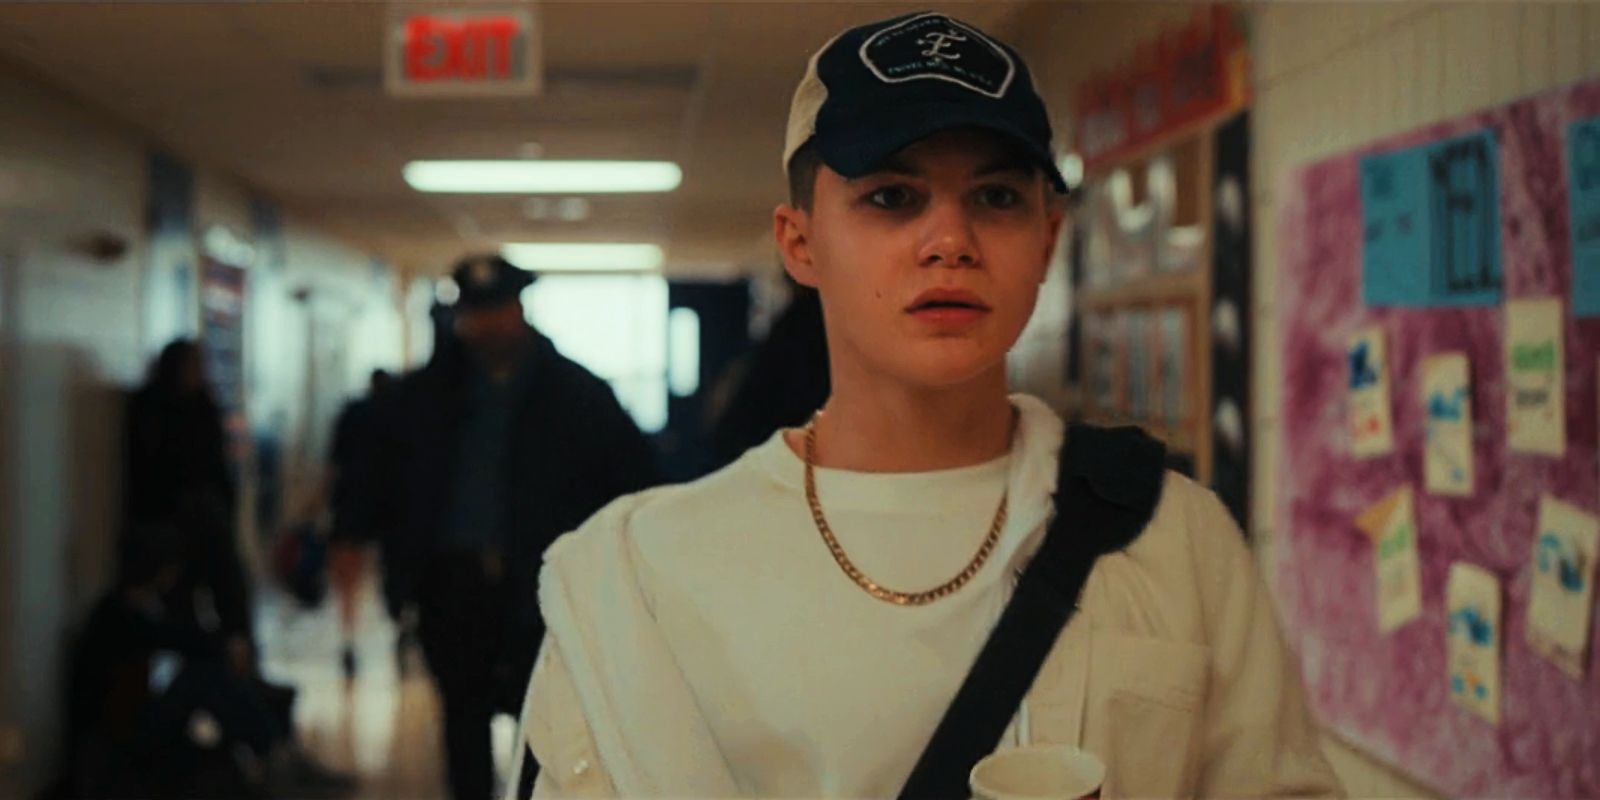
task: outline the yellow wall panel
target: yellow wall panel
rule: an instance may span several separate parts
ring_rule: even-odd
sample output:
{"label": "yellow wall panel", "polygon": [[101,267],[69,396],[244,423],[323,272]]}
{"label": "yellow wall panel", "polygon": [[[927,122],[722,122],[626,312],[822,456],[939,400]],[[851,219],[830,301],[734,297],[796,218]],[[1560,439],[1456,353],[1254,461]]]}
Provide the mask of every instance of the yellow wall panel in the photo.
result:
{"label": "yellow wall panel", "polygon": [[1487,64],[1490,83],[1488,102],[1492,104],[1506,101],[1520,95],[1522,85],[1522,66],[1520,62],[1522,13],[1520,5],[1515,3],[1490,3],[1483,6],[1491,33],[1491,37],[1482,56]]}
{"label": "yellow wall panel", "polygon": [[1518,4],[1520,19],[1518,42],[1521,67],[1520,73],[1522,94],[1531,93],[1541,88],[1552,86],[1557,82],[1555,67],[1555,56],[1552,51],[1554,18],[1553,6],[1539,3]]}
{"label": "yellow wall panel", "polygon": [[1414,86],[1412,113],[1404,118],[1404,127],[1428,123],[1439,119],[1443,114],[1444,100],[1442,96],[1444,63],[1444,46],[1437,13],[1417,18],[1410,27],[1411,45],[1414,49],[1415,58],[1411,74],[1407,76],[1396,76],[1413,82]]}
{"label": "yellow wall panel", "polygon": [[1600,69],[1600,51],[1600,3],[1591,2],[1585,4],[1583,13],[1584,43],[1584,63],[1589,65],[1590,70]]}
{"label": "yellow wall panel", "polygon": [[[1267,217],[1276,213],[1276,209],[1271,204],[1258,198],[1254,204],[1252,213],[1258,235],[1254,237],[1252,257],[1252,263],[1258,265],[1275,256],[1277,244],[1276,226],[1261,222]],[[1258,268],[1253,270],[1251,287],[1252,305],[1256,312],[1265,313],[1276,306],[1277,274],[1276,269],[1264,269]]]}
{"label": "yellow wall panel", "polygon": [[1443,93],[1446,99],[1445,116],[1451,116],[1491,104],[1495,95],[1495,85],[1491,74],[1492,60],[1486,56],[1494,48],[1496,37],[1491,28],[1493,7],[1483,4],[1465,4],[1445,9],[1437,15],[1440,28],[1438,32],[1445,51],[1445,68],[1443,72]]}
{"label": "yellow wall panel", "polygon": [[1584,26],[1586,11],[1584,4],[1572,3],[1557,3],[1549,8],[1552,20],[1549,48],[1551,55],[1553,74],[1553,83],[1558,85],[1572,83],[1595,71],[1594,62],[1585,57]]}

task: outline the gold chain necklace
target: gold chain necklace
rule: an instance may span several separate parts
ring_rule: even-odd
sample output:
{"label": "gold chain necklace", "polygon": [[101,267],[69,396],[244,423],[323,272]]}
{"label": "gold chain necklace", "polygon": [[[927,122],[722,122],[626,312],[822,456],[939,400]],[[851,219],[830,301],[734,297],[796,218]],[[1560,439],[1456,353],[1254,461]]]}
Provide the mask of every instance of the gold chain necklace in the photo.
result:
{"label": "gold chain necklace", "polygon": [[[869,578],[851,561],[826,520],[816,489],[814,469],[815,461],[817,416],[813,416],[804,429],[805,441],[804,476],[806,497],[815,524],[824,542],[841,570],[860,588],[876,599],[901,606],[918,606],[930,604],[961,589],[978,573],[994,551],[1007,518],[1009,489],[1003,494],[988,532],[977,552],[962,571],[945,583],[928,590],[917,592],[903,592],[883,587]],[[1013,408],[1013,428],[1017,419]]]}

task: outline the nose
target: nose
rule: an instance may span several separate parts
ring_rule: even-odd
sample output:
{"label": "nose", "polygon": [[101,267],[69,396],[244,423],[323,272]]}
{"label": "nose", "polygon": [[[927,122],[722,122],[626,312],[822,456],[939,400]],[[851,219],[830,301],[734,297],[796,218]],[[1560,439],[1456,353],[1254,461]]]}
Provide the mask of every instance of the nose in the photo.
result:
{"label": "nose", "polygon": [[926,217],[927,223],[919,257],[919,265],[926,267],[970,268],[978,265],[980,261],[979,252],[972,222],[962,202],[935,202],[930,208]]}

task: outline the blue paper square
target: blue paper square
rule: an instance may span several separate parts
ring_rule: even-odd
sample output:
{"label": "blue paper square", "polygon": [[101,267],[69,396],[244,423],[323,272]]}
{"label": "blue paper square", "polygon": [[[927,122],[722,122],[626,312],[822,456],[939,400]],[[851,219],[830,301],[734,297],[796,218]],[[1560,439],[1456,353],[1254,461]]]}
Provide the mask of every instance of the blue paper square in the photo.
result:
{"label": "blue paper square", "polygon": [[1600,316],[1600,117],[1571,124],[1567,131],[1568,186],[1573,273],[1572,284],[1572,312],[1575,317]]}
{"label": "blue paper square", "polygon": [[1368,305],[1433,307],[1499,304],[1502,294],[1498,166],[1498,153],[1492,133],[1483,131],[1398,151],[1371,156],[1361,161],[1361,187],[1364,230],[1363,296]]}
{"label": "blue paper square", "polygon": [[1428,295],[1426,189],[1426,164],[1424,150],[1415,148],[1364,158],[1361,163],[1361,177],[1364,247],[1363,277],[1364,299],[1368,305],[1424,305]]}

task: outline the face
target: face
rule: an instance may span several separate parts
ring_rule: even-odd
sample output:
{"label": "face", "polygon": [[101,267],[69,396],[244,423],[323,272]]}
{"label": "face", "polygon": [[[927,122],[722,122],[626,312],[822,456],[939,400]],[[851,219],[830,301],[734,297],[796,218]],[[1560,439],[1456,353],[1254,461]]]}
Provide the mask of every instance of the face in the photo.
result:
{"label": "face", "polygon": [[999,136],[975,131],[952,131],[931,136],[900,151],[875,174],[849,180],[823,166],[818,174],[811,211],[784,206],[775,213],[775,233],[789,273],[800,283],[817,288],[823,301],[830,354],[838,378],[848,379],[852,372],[887,376],[911,387],[943,388],[998,375],[1003,381],[1005,356],[1030,318],[1062,218],[1043,175]]}
{"label": "face", "polygon": [[464,309],[458,312],[454,323],[457,335],[466,345],[481,357],[490,361],[499,361],[517,352],[523,343],[526,333],[526,324],[520,302],[513,300],[506,303],[482,308]]}

